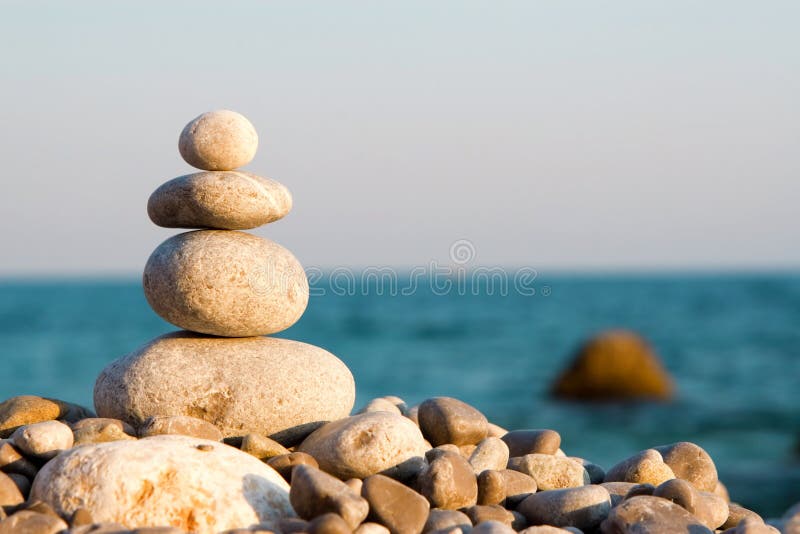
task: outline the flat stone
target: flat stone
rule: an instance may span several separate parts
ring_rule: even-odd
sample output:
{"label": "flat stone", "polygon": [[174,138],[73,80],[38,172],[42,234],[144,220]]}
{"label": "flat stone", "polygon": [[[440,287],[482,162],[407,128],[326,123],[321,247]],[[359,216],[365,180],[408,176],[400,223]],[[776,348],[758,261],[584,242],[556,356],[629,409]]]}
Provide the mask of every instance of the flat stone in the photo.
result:
{"label": "flat stone", "polygon": [[691,483],[698,489],[702,491],[714,492],[717,486],[718,479],[717,470],[713,461],[709,454],[699,446],[690,442],[680,442],[653,448],[661,454],[665,464],[671,468],[676,478],[684,479]]}
{"label": "flat stone", "polygon": [[261,435],[252,433],[244,436],[240,448],[242,451],[252,455],[264,461],[274,457],[289,453],[290,451],[277,442],[271,439]]}
{"label": "flat stone", "polygon": [[[317,430],[304,440],[297,450],[311,455],[317,460],[321,469],[343,480],[350,478],[364,478],[394,467],[415,457],[424,457],[426,448],[422,435],[418,427],[405,417],[386,412],[373,412],[348,417],[328,423]],[[310,366],[316,373],[318,365]]]}
{"label": "flat stone", "polygon": [[506,468],[509,458],[509,449],[505,442],[499,438],[493,437],[487,437],[478,443],[474,450],[469,457],[469,462],[476,474],[488,469],[495,470],[501,470]]}
{"label": "flat stone", "polygon": [[0,534],[57,534],[69,527],[62,519],[48,515],[30,511],[23,510],[8,517],[0,522]]}
{"label": "flat stone", "polygon": [[554,454],[558,451],[561,444],[561,438],[559,433],[555,431],[547,429],[531,429],[527,430],[514,430],[503,435],[501,439],[508,445],[510,457],[517,457],[529,454]]}
{"label": "flat stone", "polygon": [[419,477],[418,484],[420,493],[428,499],[432,507],[446,509],[457,509],[477,504],[477,480],[471,466],[463,457],[458,454],[442,450],[430,463],[427,468]]}
{"label": "flat stone", "polygon": [[369,511],[368,501],[352,491],[345,483],[330,475],[316,468],[306,465],[299,465],[293,468],[290,495],[291,503],[296,513],[303,519],[311,520],[328,513],[333,513],[343,518],[349,531],[353,530],[366,518]]}
{"label": "flat stone", "polygon": [[233,170],[249,163],[255,156],[258,146],[258,136],[254,127],[243,115],[229,110],[217,110],[201,114],[186,125],[180,134],[178,146],[180,154],[189,165],[203,170],[218,171]]}
{"label": "flat stone", "polygon": [[536,481],[533,477],[521,472],[509,469],[500,471],[506,482],[506,506],[516,507],[529,495],[535,493],[538,489]]}
{"label": "flat stone", "polygon": [[638,453],[631,457],[626,459],[610,468],[606,473],[604,482],[631,482],[637,484],[647,483],[657,486],[666,481],[671,479],[676,478],[674,473],[670,467],[664,462],[660,453],[654,449],[648,449]]}
{"label": "flat stone", "polygon": [[222,441],[223,436],[220,430],[212,424],[204,420],[194,417],[183,415],[175,415],[171,416],[151,416],[146,419],[138,429],[138,434],[141,438],[159,435],[169,435],[174,434],[194,437],[216,441]]}
{"label": "flat stone", "polygon": [[185,415],[202,419],[214,425],[227,437],[256,433],[270,436],[277,433],[288,433],[305,425],[344,417],[351,411],[355,397],[355,385],[349,369],[333,355],[318,347],[286,339],[263,337],[228,339],[205,336],[188,332],[175,332],[155,339],[137,351],[113,362],[103,370],[97,380],[94,393],[95,405],[100,415],[123,420],[138,427],[150,416]]}
{"label": "flat stone", "polygon": [[117,419],[107,418],[85,418],[71,425],[73,433],[74,442],[73,446],[77,446],[85,444],[124,440],[131,440],[136,439],[136,430],[129,424]]}
{"label": "flat stone", "polygon": [[309,523],[308,534],[350,534],[352,531],[345,520],[336,514],[332,513],[325,513],[317,517]]}
{"label": "flat stone", "polygon": [[570,459],[546,454],[529,454],[521,457],[514,457],[509,460],[508,468],[528,475],[535,479],[539,490],[550,490],[581,486],[589,484],[590,480],[588,473],[581,464]]}
{"label": "flat stone", "polygon": [[652,496],[637,496],[630,499],[624,500],[611,510],[607,518],[601,525],[601,532],[608,534],[709,534],[713,533],[696,518],[682,507],[666,499]]}
{"label": "flat stone", "polygon": [[500,471],[487,469],[477,475],[478,492],[477,505],[490,505],[503,503],[506,497],[507,486],[506,479]]}
{"label": "flat stone", "polygon": [[0,472],[0,506],[15,506],[22,503],[26,500],[16,484],[7,474]]}
{"label": "flat stone", "polygon": [[294,467],[300,465],[304,465],[319,469],[319,464],[311,455],[301,452],[292,452],[273,457],[267,460],[267,464],[278,472],[286,481],[291,483],[291,478]]}
{"label": "flat stone", "polygon": [[159,226],[170,228],[200,228],[234,230],[252,229],[278,220],[288,214],[292,206],[292,196],[285,186],[276,181],[243,171],[208,171],[181,176],[168,181],[155,190],[148,200],[147,210],[151,221]]}
{"label": "flat stone", "polygon": [[73,446],[73,434],[71,428],[65,424],[58,421],[43,421],[18,428],[11,436],[9,440],[19,451],[26,455],[41,459],[48,460],[54,457],[61,452]]}
{"label": "flat stone", "polygon": [[118,522],[128,528],[169,525],[203,534],[254,524],[275,528],[281,518],[293,515],[288,493],[290,487],[274,470],[255,458],[234,448],[212,441],[176,435],[164,435],[133,441],[119,441],[83,446],[64,452],[46,464],[35,478],[30,499],[49,503],[62,517],[68,517],[79,508],[86,508],[96,522]]}
{"label": "flat stone", "polygon": [[488,421],[484,415],[473,407],[457,399],[446,397],[437,397],[426,400],[419,405],[419,424],[425,438],[435,446],[446,444],[465,445],[476,444],[488,436]]}
{"label": "flat stone", "polygon": [[361,494],[369,502],[369,513],[368,518],[387,527],[392,534],[421,534],[428,517],[430,507],[429,503],[423,496],[399,482],[385,476],[378,474],[364,479]]}
{"label": "flat stone", "polygon": [[279,332],[292,326],[305,311],[309,294],[308,282],[302,266],[290,251],[272,241],[244,232],[220,230],[200,230],[176,235],[161,243],[151,255],[144,269],[143,284],[145,295],[152,309],[165,320],[181,328],[195,332],[228,337],[258,336]]}
{"label": "flat stone", "polygon": [[26,395],[9,398],[0,404],[0,437],[5,438],[9,436],[19,427],[40,422],[59,419],[72,422],[95,415],[87,409],[77,405],[58,400]]}
{"label": "flat stone", "polygon": [[572,526],[584,530],[595,528],[607,517],[611,509],[611,499],[607,490],[601,486],[595,485],[588,485],[580,487],[546,491],[533,494],[528,497],[519,505],[518,509],[526,518],[530,524],[543,524],[561,527],[566,526]]}
{"label": "flat stone", "polygon": [[462,512],[455,510],[431,509],[423,529],[424,534],[436,531],[440,531],[452,528],[458,528],[467,531],[471,529],[472,524],[470,518]]}

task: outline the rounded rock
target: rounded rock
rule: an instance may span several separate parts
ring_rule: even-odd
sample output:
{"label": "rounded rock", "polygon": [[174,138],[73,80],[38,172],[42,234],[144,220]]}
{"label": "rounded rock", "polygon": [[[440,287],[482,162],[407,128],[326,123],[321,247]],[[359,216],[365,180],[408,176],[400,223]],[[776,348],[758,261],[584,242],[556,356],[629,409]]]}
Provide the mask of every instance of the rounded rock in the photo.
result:
{"label": "rounded rock", "polygon": [[152,222],[158,226],[170,228],[204,228],[234,230],[252,229],[279,220],[288,214],[292,207],[292,197],[288,189],[279,182],[242,171],[210,171],[181,176],[168,181],[155,190],[148,200],[147,211]]}
{"label": "rounded rock", "polygon": [[62,519],[45,514],[35,512],[26,510],[22,510],[8,517],[0,522],[0,534],[58,534],[66,530],[69,526]]}
{"label": "rounded rock", "polygon": [[478,488],[477,505],[490,505],[502,503],[506,497],[507,487],[506,478],[500,471],[487,469],[478,474],[477,479]]}
{"label": "rounded rock", "polygon": [[69,426],[58,421],[44,421],[39,423],[34,423],[17,429],[10,438],[11,443],[24,454],[38,458],[48,460],[54,457],[61,452],[72,447],[74,442],[72,430]]}
{"label": "rounded rock", "polygon": [[217,441],[222,441],[223,437],[222,433],[212,424],[199,418],[182,415],[175,416],[152,416],[146,419],[142,425],[138,428],[138,435],[140,438],[149,437],[157,435],[182,435]]}
{"label": "rounded rock", "polygon": [[149,304],[157,314],[170,323],[190,331],[226,337],[240,337],[266,335],[287,329],[299,319],[305,310],[309,295],[308,281],[301,265],[291,252],[274,242],[244,232],[215,230],[199,230],[179,234],[168,239],[156,248],[145,266],[143,278],[144,292]]}
{"label": "rounded rock", "polygon": [[465,445],[476,444],[487,437],[489,429],[486,417],[478,410],[460,400],[448,397],[435,397],[427,400],[420,404],[418,414],[420,427],[425,437],[435,446],[444,444]]}
{"label": "rounded rock", "polygon": [[223,171],[232,170],[247,164],[254,158],[258,147],[258,136],[254,127],[243,115],[229,110],[217,110],[201,114],[186,125],[179,137],[179,152],[185,161],[196,168],[213,171]]}
{"label": "rounded rock", "polygon": [[469,463],[459,454],[447,451],[441,451],[430,463],[427,468],[419,477],[418,482],[419,492],[428,499],[432,507],[452,510],[475,505],[478,497],[478,488],[477,479]]}
{"label": "rounded rock", "polygon": [[661,455],[665,464],[669,466],[677,478],[686,480],[702,491],[714,492],[717,486],[718,480],[717,470],[713,461],[709,454],[699,446],[690,442],[680,442],[672,444],[654,447]]}
{"label": "rounded rock", "polygon": [[536,493],[538,487],[535,479],[527,474],[517,471],[509,469],[500,471],[505,480],[506,494],[506,506],[515,507],[531,494]]}
{"label": "rounded rock", "polygon": [[342,481],[314,467],[307,465],[297,465],[292,472],[292,480],[290,492],[290,500],[294,509],[301,518],[308,520],[312,520],[320,516],[330,513],[336,514],[344,519],[350,531],[354,529],[367,517],[369,509],[368,501],[357,494]]}
{"label": "rounded rock", "polygon": [[663,534],[712,534],[711,530],[706,527],[694,516],[680,506],[666,499],[652,496],[637,496],[625,500],[611,510],[608,516],[601,525],[601,531],[609,533],[634,533]]}
{"label": "rounded rock", "polygon": [[345,417],[352,408],[355,397],[355,386],[351,372],[338,358],[321,348],[292,340],[264,337],[228,339],[205,336],[188,332],[177,332],[157,338],[137,351],[113,362],[102,371],[95,385],[94,398],[97,411],[103,416],[120,419],[138,428],[148,417],[184,415],[202,419],[214,425],[227,437],[256,433],[273,437],[277,434],[287,435],[310,424]]}
{"label": "rounded rock", "polygon": [[668,480],[676,478],[674,473],[670,467],[665,463],[660,453],[654,449],[647,449],[636,454],[611,467],[606,473],[604,480],[606,482],[629,482],[637,484],[641,484],[645,483],[657,486]]}
{"label": "rounded rock", "polygon": [[420,429],[404,416],[386,412],[372,412],[345,418],[331,422],[319,428],[304,440],[297,450],[309,454],[315,458],[323,470],[345,480],[349,478],[364,478],[424,456],[427,450]]}
{"label": "rounded rock", "polygon": [[364,479],[360,495],[369,502],[369,514],[368,518],[387,527],[392,534],[420,534],[427,520],[430,508],[429,503],[423,496],[399,482],[382,475],[373,475]]}
{"label": "rounded rock", "polygon": [[198,533],[210,533],[258,523],[276,529],[279,519],[294,515],[289,501],[288,484],[272,469],[252,456],[220,443],[183,436],[171,435],[153,437],[135,441],[119,441],[79,447],[63,453],[43,467],[33,484],[31,500],[41,500],[51,505],[61,516],[68,517],[79,508],[85,508],[96,522],[117,522],[129,528],[170,525]]}
{"label": "rounded rock", "polygon": [[558,432],[547,429],[530,429],[526,430],[514,430],[503,435],[501,439],[508,445],[509,453],[511,457],[523,456],[527,454],[556,454],[561,444],[561,438]]}
{"label": "rounded rock", "polygon": [[474,450],[469,457],[469,462],[477,475],[483,471],[488,469],[500,471],[506,468],[509,458],[509,451],[508,447],[503,440],[493,437],[488,437],[477,444]]}
{"label": "rounded rock", "polygon": [[611,499],[608,491],[600,485],[588,485],[581,487],[547,491],[536,493],[526,498],[520,505],[518,509],[526,518],[530,524],[543,524],[562,527],[567,526],[573,526],[583,530],[595,528],[607,517],[611,508]]}
{"label": "rounded rock", "polygon": [[467,515],[460,511],[455,510],[435,509],[431,509],[422,532],[426,533],[454,528],[459,528],[465,532],[471,528],[472,524],[470,519]]}
{"label": "rounded rock", "polygon": [[582,486],[591,483],[588,473],[581,464],[568,458],[544,454],[529,454],[521,457],[516,457],[509,460],[508,468],[521,472],[535,479],[537,486],[539,490],[551,490]]}
{"label": "rounded rock", "polygon": [[19,427],[35,423],[56,419],[73,422],[89,417],[93,417],[92,413],[87,409],[77,405],[59,400],[26,395],[9,398],[0,404],[0,437],[5,438],[9,436]]}

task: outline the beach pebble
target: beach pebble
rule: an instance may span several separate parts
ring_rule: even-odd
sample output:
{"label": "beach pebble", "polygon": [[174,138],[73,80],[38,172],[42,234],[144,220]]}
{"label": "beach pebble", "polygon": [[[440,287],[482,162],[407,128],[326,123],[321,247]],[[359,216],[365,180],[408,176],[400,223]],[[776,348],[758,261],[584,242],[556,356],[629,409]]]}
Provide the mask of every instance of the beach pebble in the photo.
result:
{"label": "beach pebble", "polygon": [[[349,478],[364,478],[394,467],[415,457],[424,457],[426,449],[422,435],[418,427],[405,417],[388,412],[373,412],[353,416],[334,421],[323,426],[314,432],[304,440],[297,450],[312,455],[323,470],[345,480]],[[318,365],[312,363],[310,366],[316,373]]]}
{"label": "beach pebble", "polygon": [[763,519],[760,515],[753,511],[734,503],[729,503],[728,507],[729,511],[728,517],[725,521],[719,528],[723,530],[736,527],[742,521],[746,519],[760,523],[764,523]]}
{"label": "beach pebble", "polygon": [[363,522],[354,532],[354,534],[390,534],[389,529],[382,525],[374,522]]}
{"label": "beach pebble", "polygon": [[720,497],[708,492],[701,492],[685,479],[673,479],[660,484],[653,492],[653,496],[669,500],[681,506],[691,513],[710,529],[714,530],[725,522],[729,514],[728,504]]}
{"label": "beach pebble", "polygon": [[476,444],[488,436],[488,422],[485,416],[475,408],[457,399],[446,397],[437,397],[426,400],[419,405],[419,422],[423,435],[434,446],[445,444],[463,445]]}
{"label": "beach pebble", "polygon": [[557,431],[545,429],[530,429],[528,430],[516,430],[509,432],[502,436],[502,440],[508,445],[509,453],[511,457],[516,457],[523,456],[527,454],[555,454],[559,449],[561,442],[561,438]]}
{"label": "beach pebble", "polygon": [[292,207],[292,196],[285,186],[276,181],[243,171],[221,171],[217,172],[202,172],[181,176],[168,181],[155,190],[149,198],[147,209],[151,221],[159,226],[170,228],[202,228],[232,230],[252,229],[278,220],[288,214]]}
{"label": "beach pebble", "polygon": [[601,531],[605,534],[681,534],[712,534],[711,530],[706,527],[695,517],[682,507],[666,499],[652,496],[637,496],[630,499],[625,500],[612,509],[607,518],[601,525]]}
{"label": "beach pebble", "polygon": [[86,525],[90,525],[95,524],[90,512],[86,508],[77,508],[70,517],[69,521],[70,527],[76,527]]}
{"label": "beach pebble", "polygon": [[502,522],[494,520],[487,520],[476,525],[471,532],[474,534],[515,534],[515,531],[508,525]]}
{"label": "beach pebble", "polygon": [[399,415],[403,415],[401,410],[396,404],[385,398],[375,398],[368,402],[358,413],[367,413],[381,411],[393,413]]}
{"label": "beach pebble", "polygon": [[54,399],[26,395],[9,398],[0,404],[0,437],[5,438],[9,436],[19,427],[40,422],[59,419],[69,422],[73,422],[95,415],[89,410],[77,405]]}
{"label": "beach pebble", "polygon": [[218,171],[229,171],[248,164],[255,156],[258,146],[258,136],[254,127],[243,115],[229,110],[217,110],[201,114],[186,125],[179,136],[179,151],[184,160],[190,165],[203,170]]}
{"label": "beach pebble", "polygon": [[121,440],[131,440],[136,439],[136,431],[132,426],[118,419],[106,418],[88,418],[79,421],[71,425],[74,439],[74,446],[86,444],[107,442]]}
{"label": "beach pebble", "polygon": [[24,510],[13,514],[0,522],[0,534],[57,534],[68,528],[68,524],[61,519],[56,517],[31,511]]}
{"label": "beach pebble", "polygon": [[654,447],[661,455],[665,464],[670,467],[676,478],[685,479],[701,491],[715,492],[718,480],[717,470],[713,461],[706,451],[694,443],[686,442],[680,442],[672,444]]}
{"label": "beach pebble", "polygon": [[290,495],[291,503],[296,513],[303,519],[310,520],[327,513],[337,514],[344,519],[350,531],[354,529],[367,517],[369,509],[368,501],[352,491],[345,483],[330,475],[316,468],[306,465],[299,465],[293,468]]}
{"label": "beach pebble", "polygon": [[350,534],[352,530],[346,521],[340,516],[334,513],[326,513],[316,517],[311,521],[309,522],[308,531],[309,534]]}
{"label": "beach pebble", "polygon": [[16,483],[6,473],[0,472],[0,506],[14,506],[20,504],[26,500]]}
{"label": "beach pebble", "polygon": [[491,422],[488,422],[488,432],[487,437],[496,437],[501,438],[508,433],[508,430],[502,427]]}
{"label": "beach pebble", "polygon": [[462,512],[457,510],[431,509],[422,532],[426,534],[430,532],[439,531],[454,528],[458,528],[467,533],[472,527],[471,519]]}
{"label": "beach pebble", "polygon": [[539,490],[547,490],[560,489],[585,485],[590,483],[589,475],[581,464],[568,458],[564,458],[546,454],[529,454],[524,456],[510,458],[508,465],[509,469],[519,471],[534,478]]}
{"label": "beach pebble", "polygon": [[427,520],[430,508],[429,502],[420,494],[393,479],[377,474],[364,479],[361,494],[369,503],[369,519],[387,527],[392,534],[420,534]]}
{"label": "beach pebble", "polygon": [[170,525],[200,533],[207,533],[259,523],[265,526],[276,526],[280,518],[293,515],[288,493],[290,487],[275,471],[257,459],[234,448],[212,441],[176,435],[164,435],[133,441],[118,441],[78,447],[62,453],[43,467],[34,481],[30,500],[41,500],[51,505],[60,515],[67,517],[80,507],[86,508],[97,522],[117,522],[129,528]]}
{"label": "beach pebble", "polygon": [[796,534],[800,533],[800,522],[781,522],[780,529],[775,525],[768,525],[753,518],[746,518],[741,520],[739,524],[734,527],[729,528],[719,532],[723,534]]}
{"label": "beach pebble", "polygon": [[665,464],[660,453],[653,449],[647,449],[636,454],[611,467],[606,473],[604,482],[629,482],[637,484],[647,483],[657,486],[666,481],[675,478],[675,474],[669,466]]}
{"label": "beach pebble", "polygon": [[169,435],[174,434],[194,437],[216,441],[222,441],[223,435],[217,427],[210,423],[201,419],[184,415],[175,415],[171,416],[151,416],[146,419],[138,429],[138,434],[140,438],[149,437],[159,435]]}
{"label": "beach pebble", "polygon": [[287,482],[291,482],[292,473],[295,466],[304,465],[315,468],[319,468],[317,461],[311,455],[301,452],[290,452],[290,453],[279,455],[268,459],[266,463],[280,474]]}
{"label": "beach pebble", "polygon": [[229,339],[210,337],[188,332],[175,332],[155,339],[140,349],[109,364],[98,377],[94,392],[95,405],[100,415],[123,420],[137,427],[152,415],[185,415],[200,418],[214,425],[227,437],[258,433],[277,439],[277,435],[305,434],[305,425],[318,425],[320,421],[333,420],[346,416],[352,408],[355,397],[355,387],[352,375],[343,362],[325,350],[308,344],[279,338],[263,337]]}
{"label": "beach pebble", "polygon": [[302,266],[292,253],[275,242],[244,232],[217,230],[199,230],[175,235],[159,245],[151,255],[144,269],[143,284],[146,298],[153,310],[165,320],[186,330],[219,336],[232,337],[258,336],[279,332],[292,326],[305,311],[309,294],[308,282]]}
{"label": "beach pebble", "polygon": [[[631,487],[627,492],[624,497],[625,499],[641,495],[653,495],[656,487],[651,484],[636,484]],[[621,483],[607,483],[610,484],[623,484]]]}
{"label": "beach pebble", "polygon": [[509,458],[509,449],[505,442],[499,438],[493,437],[488,437],[479,442],[469,457],[469,462],[476,474],[488,469],[495,470],[501,470],[506,468]]}
{"label": "beach pebble", "polygon": [[36,475],[38,468],[29,460],[21,455],[19,451],[7,440],[2,440],[0,443],[0,469],[7,473],[18,473],[27,477],[32,478]]}
{"label": "beach pebble", "polygon": [[418,483],[420,493],[425,496],[434,508],[449,509],[453,510],[477,504],[477,480],[471,466],[461,455],[447,451],[443,451],[432,460],[425,471],[419,476]]}
{"label": "beach pebble", "polygon": [[51,459],[64,450],[71,448],[74,442],[71,428],[67,425],[58,421],[44,421],[18,428],[11,436],[9,440],[19,451],[28,456],[46,460]]}
{"label": "beach pebble", "polygon": [[730,502],[730,497],[728,491],[726,487],[722,482],[718,480],[713,491],[717,495],[721,497],[728,502]]}
{"label": "beach pebble", "polygon": [[538,525],[536,526],[532,526],[520,531],[519,534],[584,534],[581,530],[569,527],[563,528],[545,525]]}
{"label": "beach pebble", "polygon": [[[642,485],[630,482],[605,482],[601,484],[610,494],[611,498],[612,507],[617,505],[617,504],[629,496],[627,495],[635,488],[642,486]],[[650,486],[654,488],[651,484]]]}
{"label": "beach pebble", "polygon": [[250,433],[243,437],[240,448],[243,452],[250,454],[263,461],[267,460],[274,457],[290,453],[291,452],[279,443],[271,439],[259,434]]}
{"label": "beach pebble", "polygon": [[546,491],[533,494],[528,497],[519,505],[518,509],[526,518],[530,524],[543,524],[555,526],[573,526],[583,530],[595,528],[607,517],[611,508],[611,500],[608,491],[600,485],[587,485],[580,487]]}
{"label": "beach pebble", "polygon": [[466,507],[460,510],[469,517],[474,526],[486,521],[497,521],[509,526],[514,522],[515,518],[512,512],[499,505],[477,505]]}
{"label": "beach pebble", "polygon": [[506,479],[500,471],[496,470],[483,470],[477,477],[478,490],[477,505],[486,505],[501,504],[505,500],[507,488]]}
{"label": "beach pebble", "polygon": [[536,492],[538,488],[536,481],[533,477],[521,472],[509,469],[499,471],[504,478],[506,483],[506,506],[517,507],[527,496]]}

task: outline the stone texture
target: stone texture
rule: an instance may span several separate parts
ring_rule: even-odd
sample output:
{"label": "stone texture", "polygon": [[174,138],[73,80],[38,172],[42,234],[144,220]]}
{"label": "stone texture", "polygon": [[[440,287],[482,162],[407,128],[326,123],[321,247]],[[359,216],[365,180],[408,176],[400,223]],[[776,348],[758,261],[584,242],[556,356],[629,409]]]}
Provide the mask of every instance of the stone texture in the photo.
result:
{"label": "stone texture", "polygon": [[141,438],[159,435],[181,435],[194,437],[216,441],[222,441],[223,435],[217,427],[207,421],[194,417],[183,415],[174,415],[170,416],[152,416],[147,418],[138,429],[138,434]]}
{"label": "stone texture", "polygon": [[18,428],[11,436],[9,440],[19,451],[26,455],[41,459],[48,460],[54,457],[62,451],[71,448],[73,444],[73,434],[71,428],[65,424],[58,421],[44,421]]}
{"label": "stone texture", "polygon": [[477,479],[478,488],[477,505],[490,505],[503,503],[506,497],[507,486],[506,479],[500,471],[487,469],[478,474]]}
{"label": "stone texture", "polygon": [[277,442],[259,434],[255,434],[251,433],[244,436],[240,448],[242,451],[252,455],[264,461],[277,456],[288,454],[291,452]]}
{"label": "stone texture", "polygon": [[349,530],[355,529],[367,516],[369,509],[368,501],[352,491],[345,483],[330,475],[316,468],[306,465],[298,465],[293,469],[290,496],[291,503],[296,513],[303,519],[312,520],[324,514],[333,513],[342,517],[345,521]]}
{"label": "stone texture", "polygon": [[530,495],[519,505],[518,509],[526,518],[531,525],[543,524],[562,527],[567,526],[573,526],[583,530],[595,528],[607,517],[611,508],[611,499],[607,490],[601,486],[595,485],[588,485],[580,487],[546,491]]}
{"label": "stone texture", "polygon": [[447,451],[441,451],[430,463],[427,468],[419,477],[418,484],[420,493],[428,499],[432,507],[452,510],[474,505],[477,503],[478,490],[476,477],[469,463],[459,454]]}
{"label": "stone texture", "polygon": [[671,501],[681,506],[692,514],[711,530],[721,526],[726,520],[729,514],[728,504],[720,497],[708,492],[702,492],[698,490],[688,481],[681,479],[673,479],[665,482],[654,489],[653,496],[660,497]]}
{"label": "stone texture", "polygon": [[157,338],[137,351],[113,362],[102,371],[95,384],[94,399],[99,415],[123,420],[137,427],[152,415],[186,415],[202,419],[216,426],[226,437],[257,433],[265,435],[285,434],[305,425],[344,417],[352,408],[355,396],[355,386],[349,369],[337,358],[323,349],[303,343],[284,339],[259,337],[239,339],[215,338],[187,332],[177,332]]}
{"label": "stone texture", "polygon": [[150,196],[147,207],[148,214],[152,222],[159,226],[170,228],[201,228],[235,230],[252,229],[278,220],[288,214],[292,206],[292,196],[285,186],[276,181],[243,171],[219,171],[195,173],[178,177],[163,184]]}
{"label": "stone texture", "polygon": [[670,377],[655,354],[644,340],[632,332],[613,330],[601,334],[587,341],[578,351],[569,367],[562,373],[553,386],[552,392],[555,396],[564,398],[601,400],[639,398],[668,399],[672,397],[674,388]]}
{"label": "stone texture", "polygon": [[507,444],[510,457],[516,457],[523,456],[527,454],[549,454],[554,455],[558,451],[561,444],[561,438],[557,431],[545,429],[530,429],[526,430],[514,430],[503,435],[501,439]]}
{"label": "stone texture", "polygon": [[313,433],[299,446],[298,451],[307,453],[315,458],[323,470],[345,480],[349,478],[364,478],[409,461],[416,457],[424,457],[426,448],[422,435],[418,427],[405,417],[386,412],[372,412],[349,417],[326,424]]}
{"label": "stone texture", "polygon": [[706,527],[696,518],[682,507],[668,500],[651,496],[637,496],[622,502],[611,510],[608,517],[601,525],[601,533],[609,534],[711,534],[711,530]]}
{"label": "stone texture", "polygon": [[533,477],[521,472],[509,469],[500,471],[506,482],[506,505],[515,507],[524,500],[527,496],[536,492],[538,488],[536,481]]}
{"label": "stone texture", "polygon": [[118,419],[106,418],[86,418],[71,425],[73,433],[74,442],[73,446],[77,446],[85,444],[98,443],[122,440],[131,440],[136,439],[136,430],[130,425]]}
{"label": "stone texture", "polygon": [[470,518],[462,512],[455,510],[431,509],[423,529],[423,533],[446,530],[452,528],[459,528],[466,532],[471,528],[472,524]]}
{"label": "stone texture", "polygon": [[676,478],[684,479],[691,483],[698,489],[702,491],[714,492],[717,486],[718,479],[717,470],[713,461],[706,451],[696,444],[688,442],[680,442],[672,444],[654,447],[661,455],[664,461],[672,470]]}
{"label": "stone texture", "polygon": [[430,507],[429,503],[423,496],[399,482],[380,474],[364,478],[361,494],[369,503],[369,513],[368,518],[387,527],[392,534],[420,534],[427,520]]}
{"label": "stone texture", "polygon": [[493,437],[487,437],[478,443],[474,450],[469,457],[469,462],[472,467],[477,475],[486,469],[501,470],[506,468],[509,458],[509,451],[508,447],[503,440]]}
{"label": "stone texture", "polygon": [[291,482],[291,478],[294,467],[300,465],[304,465],[319,469],[319,464],[311,455],[301,452],[292,452],[273,457],[267,460],[267,464],[278,472],[287,482]]}
{"label": "stone texture", "polygon": [[216,442],[183,436],[159,436],[133,441],[119,441],[79,447],[63,453],[46,464],[35,479],[30,500],[41,500],[51,505],[61,515],[67,517],[79,508],[86,508],[97,522],[117,522],[129,528],[170,525],[202,534],[258,523],[275,528],[279,519],[293,515],[288,496],[289,486],[274,470],[246,453]]}
{"label": "stone texture", "polygon": [[9,436],[18,428],[22,426],[45,421],[58,419],[71,422],[95,415],[89,410],[77,405],[58,400],[26,395],[9,398],[0,404],[0,437],[5,438]]}
{"label": "stone texture", "polygon": [[499,505],[496,504],[492,505],[476,505],[460,509],[469,517],[474,526],[486,521],[497,521],[506,525],[511,526],[515,518],[512,512]]}
{"label": "stone texture", "polygon": [[179,138],[179,151],[184,160],[190,165],[203,170],[218,171],[226,171],[235,169],[249,163],[255,155],[258,147],[258,136],[254,127],[243,115],[229,110],[218,110],[204,113],[189,122],[182,131]]}
{"label": "stone texture", "polygon": [[585,485],[591,482],[588,474],[581,464],[570,459],[544,454],[529,454],[521,457],[514,457],[509,460],[508,468],[524,473],[534,478],[539,490],[547,490],[560,489]]}
{"label": "stone texture", "polygon": [[434,446],[445,444],[465,445],[476,444],[488,436],[488,422],[485,416],[475,408],[457,399],[446,397],[437,397],[428,399],[419,405],[419,424],[424,436]]}
{"label": "stone texture", "polygon": [[604,481],[609,482],[621,481],[622,482],[631,482],[637,484],[647,483],[657,486],[666,481],[675,478],[674,471],[664,462],[660,453],[653,449],[648,449],[638,453],[631,457],[626,459],[610,468],[606,473]]}
{"label": "stone texture", "polygon": [[292,253],[275,242],[244,232],[217,230],[200,230],[175,235],[159,245],[149,258],[144,270],[143,281],[145,295],[152,309],[165,320],[185,330],[220,336],[233,337],[258,336],[282,331],[294,324],[306,309],[309,293],[308,281],[302,266]]}
{"label": "stone texture", "polygon": [[68,525],[61,519],[49,515],[23,510],[12,515],[0,522],[0,534],[57,534],[68,528]]}

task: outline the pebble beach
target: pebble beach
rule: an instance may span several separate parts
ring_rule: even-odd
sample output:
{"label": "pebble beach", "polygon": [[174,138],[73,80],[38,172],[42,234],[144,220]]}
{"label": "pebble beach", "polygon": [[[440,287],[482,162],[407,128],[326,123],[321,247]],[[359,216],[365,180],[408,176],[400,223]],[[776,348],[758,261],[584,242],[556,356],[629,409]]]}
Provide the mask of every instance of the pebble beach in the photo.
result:
{"label": "pebble beach", "polygon": [[[200,114],[181,131],[177,148],[186,162],[200,171],[164,182],[150,197],[146,210],[154,225],[183,230],[157,246],[146,263],[142,283],[147,302],[156,314],[179,329],[147,341],[106,365],[95,381],[92,409],[62,400],[33,395],[17,396],[0,403],[0,533],[164,533],[389,534],[622,533],[800,533],[800,503],[775,518],[741,506],[727,488],[712,455],[691,441],[657,443],[612,463],[593,463],[591,454],[575,456],[556,428],[505,428],[488,419],[478,407],[448,396],[432,396],[414,405],[387,392],[356,407],[356,382],[345,361],[322,347],[276,336],[296,323],[308,307],[310,286],[302,265],[288,248],[246,231],[283,219],[293,207],[291,192],[278,181],[240,170],[255,157],[259,136],[251,123],[237,112],[223,110]],[[673,386],[657,362],[652,363],[652,381],[629,384],[631,391],[661,399],[672,395]],[[557,388],[573,395],[578,389],[567,376]]]}

